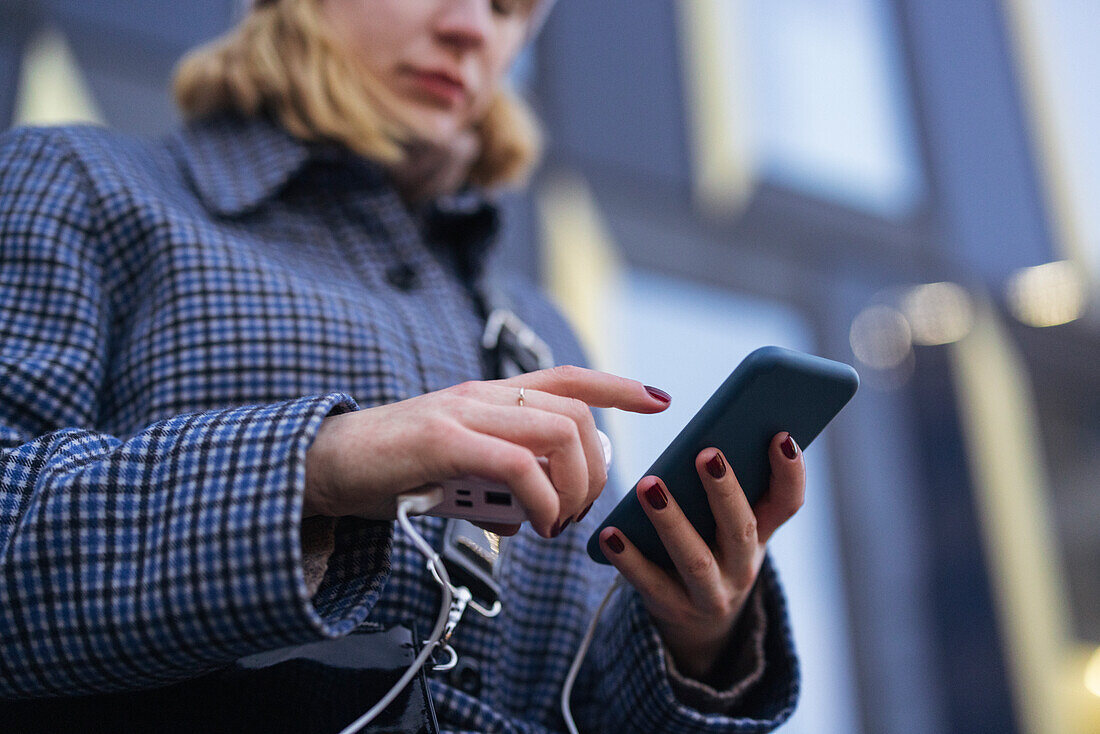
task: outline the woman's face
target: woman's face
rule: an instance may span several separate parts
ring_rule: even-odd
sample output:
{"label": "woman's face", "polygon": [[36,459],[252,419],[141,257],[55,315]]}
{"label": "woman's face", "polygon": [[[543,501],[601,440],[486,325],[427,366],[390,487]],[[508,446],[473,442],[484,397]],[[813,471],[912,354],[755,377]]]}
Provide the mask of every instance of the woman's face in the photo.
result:
{"label": "woman's face", "polygon": [[537,0],[320,0],[323,15],[339,41],[345,43],[389,93],[390,103],[399,107],[391,112],[427,142],[446,147],[482,116],[502,82],[508,67],[525,40],[532,8]]}

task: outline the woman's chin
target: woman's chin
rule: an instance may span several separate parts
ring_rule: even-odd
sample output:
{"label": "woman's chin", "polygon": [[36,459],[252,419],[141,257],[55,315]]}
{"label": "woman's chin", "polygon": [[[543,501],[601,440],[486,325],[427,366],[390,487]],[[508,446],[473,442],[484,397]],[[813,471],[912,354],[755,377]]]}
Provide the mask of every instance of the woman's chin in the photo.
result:
{"label": "woman's chin", "polygon": [[412,150],[432,150],[443,151],[452,149],[459,138],[457,131],[442,131],[434,130],[424,131],[414,130],[407,144],[408,148]]}
{"label": "woman's chin", "polygon": [[405,116],[405,125],[410,135],[410,144],[438,148],[449,148],[461,137],[465,129],[459,120],[450,115],[420,111],[419,114],[410,114]]}

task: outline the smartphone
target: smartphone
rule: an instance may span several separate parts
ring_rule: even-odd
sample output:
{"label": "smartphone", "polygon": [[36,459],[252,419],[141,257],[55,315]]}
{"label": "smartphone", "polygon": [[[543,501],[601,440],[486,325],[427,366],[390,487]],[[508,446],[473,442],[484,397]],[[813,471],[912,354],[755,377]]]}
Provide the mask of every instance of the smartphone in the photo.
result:
{"label": "smartphone", "polygon": [[[706,447],[721,449],[751,504],[755,503],[768,488],[770,473],[768,447],[774,435],[787,430],[804,450],[853,396],[858,387],[859,377],[851,365],[770,345],[751,352],[729,376],[644,474],[659,476],[702,538],[713,548],[716,540],[715,523],[702,482],[695,468],[695,458]],[[630,492],[622,499],[588,540],[587,551],[594,561],[608,563],[599,544],[599,534],[605,527],[614,526],[635,544],[647,558],[668,569],[674,566],[634,491]]]}

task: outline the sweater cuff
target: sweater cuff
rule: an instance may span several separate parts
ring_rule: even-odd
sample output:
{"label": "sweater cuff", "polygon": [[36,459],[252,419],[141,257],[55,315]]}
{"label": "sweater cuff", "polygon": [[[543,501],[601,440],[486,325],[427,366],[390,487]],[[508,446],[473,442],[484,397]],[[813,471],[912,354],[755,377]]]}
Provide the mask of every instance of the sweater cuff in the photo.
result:
{"label": "sweater cuff", "polygon": [[[798,696],[798,669],[783,595],[770,560],[766,557],[758,578],[755,592],[762,598],[765,621],[763,628],[764,670],[755,682],[746,685],[723,713],[707,711],[709,701],[686,700],[690,695],[699,693],[698,687],[689,693],[675,686],[659,634],[639,594],[629,587],[621,593],[600,623],[598,642],[590,652],[597,678],[593,686],[593,699],[585,702],[595,707],[594,720],[612,721],[629,731],[761,733],[771,731],[786,721],[793,712]],[[715,691],[719,699],[725,691]]]}
{"label": "sweater cuff", "polygon": [[763,676],[765,668],[764,642],[767,631],[767,623],[762,592],[755,586],[749,596],[737,622],[726,651],[715,675],[709,684],[686,676],[677,669],[673,657],[662,643],[669,681],[677,700],[703,713],[730,714],[740,703],[744,696]]}
{"label": "sweater cuff", "polygon": [[[306,521],[300,520],[299,565],[301,572],[301,593],[312,602],[311,609],[316,627],[327,638],[341,637],[362,624],[378,599],[391,571],[390,559],[393,537],[393,522],[370,520],[354,517],[335,518],[309,518],[329,521],[311,529],[311,546],[305,546]],[[358,406],[350,397],[342,396],[343,400],[332,404],[329,415],[357,410]],[[319,420],[309,428],[309,443],[313,441],[320,424]],[[301,482],[304,488],[304,454],[303,450]],[[299,497],[296,511],[301,512],[301,501]]]}
{"label": "sweater cuff", "polygon": [[302,550],[302,569],[308,594],[312,597],[317,591],[327,570],[329,559],[335,548],[335,536],[336,518],[317,516],[303,519],[300,528],[300,539]]}

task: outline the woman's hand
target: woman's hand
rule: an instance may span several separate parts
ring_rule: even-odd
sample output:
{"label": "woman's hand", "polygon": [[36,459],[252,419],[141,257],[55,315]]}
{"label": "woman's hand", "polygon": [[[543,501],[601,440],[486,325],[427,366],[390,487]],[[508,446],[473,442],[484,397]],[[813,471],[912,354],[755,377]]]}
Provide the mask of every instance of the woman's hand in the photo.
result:
{"label": "woman's hand", "polygon": [[765,555],[765,545],[772,533],[802,506],[806,474],[802,454],[788,432],[775,435],[768,450],[772,471],[769,488],[754,508],[750,506],[732,470],[716,448],[704,449],[696,458],[696,466],[717,524],[717,548],[711,549],[693,528],[659,477],[644,477],[637,485],[638,498],[657,531],[674,564],[676,572],[669,572],[646,559],[624,535],[611,526],[600,532],[601,548],[614,566],[638,590],[680,672],[692,678],[706,681],[727,649],[733,628],[754,584]]}
{"label": "woman's hand", "polygon": [[[608,479],[602,449],[590,407],[607,407],[652,414],[668,407],[667,396],[634,380],[571,366],[563,366],[497,381],[469,382],[392,404],[329,417],[322,424],[306,456],[306,485],[303,515],[352,515],[375,519],[394,519],[397,496],[407,491],[458,476],[473,475],[508,484],[536,531],[547,538],[555,535],[593,503]],[[525,388],[523,407],[518,404],[520,386]],[[545,471],[536,459],[545,456],[549,462]]]}

